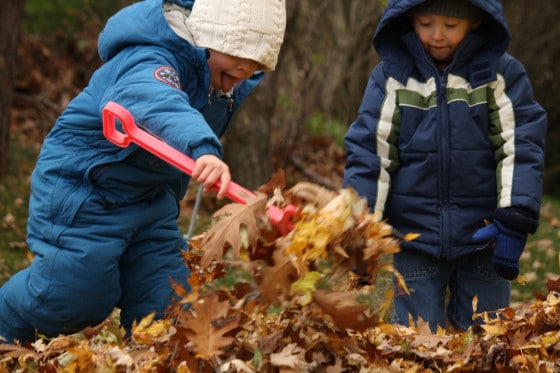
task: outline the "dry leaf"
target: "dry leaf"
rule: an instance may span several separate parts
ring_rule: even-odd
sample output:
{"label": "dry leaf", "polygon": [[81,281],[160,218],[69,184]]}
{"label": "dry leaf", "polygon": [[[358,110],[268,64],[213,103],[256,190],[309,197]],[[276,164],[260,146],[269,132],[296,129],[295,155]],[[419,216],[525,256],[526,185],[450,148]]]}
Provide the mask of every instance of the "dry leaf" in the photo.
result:
{"label": "dry leaf", "polygon": [[319,306],[323,312],[331,316],[336,327],[341,330],[349,329],[358,330],[362,330],[374,326],[377,321],[375,317],[369,316],[365,312],[369,307],[368,305],[359,303],[357,300],[359,293],[358,291],[344,292],[331,292],[319,289],[313,293],[313,302]]}
{"label": "dry leaf", "polygon": [[284,254],[279,250],[275,250],[273,255],[274,265],[265,267],[261,270],[262,276],[262,281],[260,285],[260,289],[261,295],[264,301],[270,303],[278,303],[285,299],[290,289],[292,283],[297,280],[298,276],[295,268],[290,257]]}
{"label": "dry leaf", "polygon": [[180,326],[186,329],[186,334],[193,343],[198,358],[207,359],[222,354],[224,348],[230,346],[233,342],[235,338],[224,335],[235,329],[239,325],[240,315],[238,314],[232,317],[226,317],[230,308],[228,301],[220,302],[216,294],[211,294],[202,298],[192,305],[194,313],[184,313],[180,320]]}
{"label": "dry leaf", "polygon": [[219,260],[224,256],[224,251],[228,245],[232,247],[234,251],[232,256],[239,257],[242,246],[241,233],[242,226],[247,232],[247,239],[250,246],[255,248],[259,235],[259,229],[257,223],[257,217],[265,213],[266,199],[263,195],[255,198],[248,198],[245,205],[232,203],[225,206],[214,214],[214,218],[217,220],[208,231],[201,244],[204,254],[200,264],[203,268],[208,266],[215,260]]}
{"label": "dry leaf", "polygon": [[297,371],[305,371],[308,364],[305,360],[305,350],[297,345],[296,343],[291,343],[283,348],[279,353],[275,353],[271,354],[270,361],[272,366],[277,367],[286,367],[291,368]]}
{"label": "dry leaf", "polygon": [[318,208],[322,208],[332,201],[333,199],[337,197],[337,193],[310,182],[299,182],[287,191],[287,195],[293,203],[297,203],[299,205],[311,204]]}
{"label": "dry leaf", "polygon": [[175,330],[172,326],[171,321],[166,319],[154,320],[155,314],[151,313],[143,318],[139,323],[134,322],[132,329],[132,339],[139,344],[152,345],[156,343],[161,343],[168,342],[170,338],[175,332]]}

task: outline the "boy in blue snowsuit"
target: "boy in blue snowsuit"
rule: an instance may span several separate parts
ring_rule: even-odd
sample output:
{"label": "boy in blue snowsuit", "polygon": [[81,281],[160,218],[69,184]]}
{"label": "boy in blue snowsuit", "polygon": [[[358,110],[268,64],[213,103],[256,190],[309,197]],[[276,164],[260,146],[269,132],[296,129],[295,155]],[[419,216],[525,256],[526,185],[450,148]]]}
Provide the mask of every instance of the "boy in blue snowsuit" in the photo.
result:
{"label": "boy in blue snowsuit", "polygon": [[121,321],[126,328],[152,311],[161,317],[174,296],[170,283],[171,278],[188,289],[189,270],[182,261],[181,251],[187,248],[178,226],[179,202],[184,196],[189,182],[188,176],[135,145],[122,149],[105,139],[102,130],[101,112],[107,102],[114,101],[128,109],[139,125],[195,160],[196,164],[192,177],[209,189],[219,180],[218,198],[224,197],[231,178],[227,165],[221,160],[222,149],[220,140],[234,112],[263,77],[263,71],[274,71],[285,30],[285,0],[214,1],[210,0],[146,0],[125,8],[112,17],[99,37],[99,53],[104,63],[92,76],[88,86],[68,105],[45,140],[32,176],[28,233],[28,245],[35,256],[31,266],[15,274],[0,290],[0,335],[7,341],[33,341],[39,333],[48,336],[72,333],[101,322],[118,306],[121,310]]}
{"label": "boy in blue snowsuit", "polygon": [[520,259],[528,235],[537,229],[541,199],[544,162],[544,146],[547,123],[546,113],[533,99],[531,86],[523,65],[506,52],[510,37],[499,0],[395,0],[389,2],[375,33],[373,43],[382,60],[371,74],[357,118],[348,130],[345,140],[347,155],[343,184],[352,187],[367,200],[371,210],[382,211],[389,224],[401,233],[419,233],[420,237],[410,242],[402,242],[400,253],[394,255],[394,264],[411,290],[410,296],[395,286],[395,322],[408,325],[410,316],[429,322],[433,331],[437,325],[445,327],[448,320],[455,328],[466,329],[473,324],[473,300],[478,297],[477,312],[491,312],[510,305],[510,282],[518,276]]}

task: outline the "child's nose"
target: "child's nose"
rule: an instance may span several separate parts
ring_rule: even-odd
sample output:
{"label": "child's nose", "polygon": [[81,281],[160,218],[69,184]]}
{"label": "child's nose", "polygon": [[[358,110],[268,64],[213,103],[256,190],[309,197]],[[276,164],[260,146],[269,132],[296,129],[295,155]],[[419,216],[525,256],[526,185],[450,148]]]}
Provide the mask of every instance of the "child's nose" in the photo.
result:
{"label": "child's nose", "polygon": [[436,27],[433,29],[432,38],[436,40],[440,40],[444,38],[444,33],[442,28],[440,27]]}

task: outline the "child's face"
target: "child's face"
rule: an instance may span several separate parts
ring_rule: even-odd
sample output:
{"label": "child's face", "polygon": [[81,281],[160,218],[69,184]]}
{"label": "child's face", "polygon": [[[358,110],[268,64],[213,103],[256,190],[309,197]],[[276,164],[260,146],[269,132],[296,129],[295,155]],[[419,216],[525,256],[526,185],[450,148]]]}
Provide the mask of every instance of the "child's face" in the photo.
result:
{"label": "child's face", "polygon": [[443,64],[451,62],[453,56],[459,45],[470,31],[475,29],[480,25],[480,21],[476,21],[446,16],[427,14],[420,14],[413,17],[413,26],[424,48],[437,64]]}
{"label": "child's face", "polygon": [[215,50],[209,50],[210,52],[208,63],[211,75],[211,84],[214,89],[218,89],[228,93],[234,86],[236,84],[251,77],[260,66],[256,61],[236,57],[221,53]]}

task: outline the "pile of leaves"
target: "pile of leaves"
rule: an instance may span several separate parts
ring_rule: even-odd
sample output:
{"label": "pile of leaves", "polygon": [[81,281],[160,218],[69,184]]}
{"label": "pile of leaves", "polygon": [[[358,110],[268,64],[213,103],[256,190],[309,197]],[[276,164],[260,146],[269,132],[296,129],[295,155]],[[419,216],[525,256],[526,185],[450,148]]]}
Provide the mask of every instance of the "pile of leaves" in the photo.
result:
{"label": "pile of leaves", "polygon": [[[12,371],[69,372],[362,372],[554,372],[560,370],[560,285],[550,281],[551,291],[542,299],[519,310],[502,309],[499,320],[476,314],[486,322],[463,332],[440,328],[434,334],[423,320],[410,327],[395,325],[385,321],[392,297],[390,293],[381,295],[375,287],[376,276],[385,271],[394,276],[404,292],[410,291],[386,258],[398,251],[400,240],[411,240],[414,236],[402,237],[376,215],[369,212],[365,202],[349,188],[336,193],[310,183],[299,183],[287,191],[268,185],[244,205],[228,204],[215,213],[214,223],[207,232],[192,239],[184,258],[191,271],[189,292],[176,283],[174,288],[181,300],[170,306],[165,319],[155,320],[152,314],[135,323],[128,337],[120,325],[118,309],[102,324],[73,335],[39,339],[30,345],[0,344],[0,369]],[[290,232],[284,235],[266,216],[271,205],[281,209],[296,207]]]}

